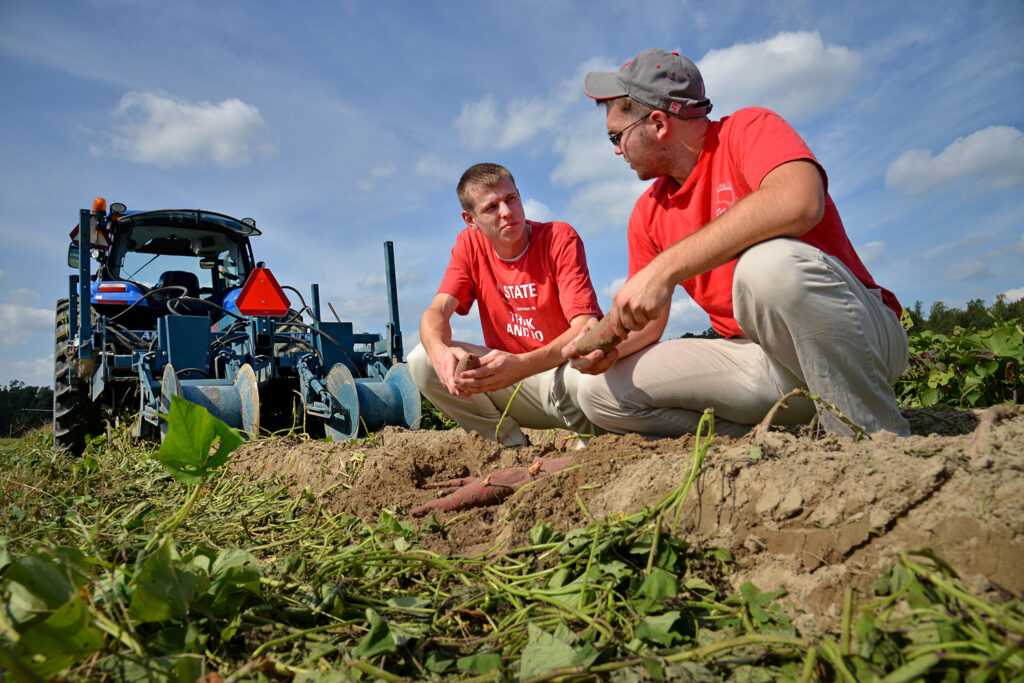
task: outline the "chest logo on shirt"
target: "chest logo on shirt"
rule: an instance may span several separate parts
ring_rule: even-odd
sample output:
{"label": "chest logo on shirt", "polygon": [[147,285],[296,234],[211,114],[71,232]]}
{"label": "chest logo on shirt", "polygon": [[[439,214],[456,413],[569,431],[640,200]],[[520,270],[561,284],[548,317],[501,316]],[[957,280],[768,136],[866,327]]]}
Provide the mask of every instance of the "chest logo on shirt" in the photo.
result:
{"label": "chest logo on shirt", "polygon": [[510,300],[533,298],[537,297],[536,283],[528,283],[519,285],[503,285],[503,290],[506,298]]}
{"label": "chest logo on shirt", "polygon": [[502,292],[510,308],[509,313],[510,318],[506,328],[507,334],[518,337],[525,337],[544,342],[544,333],[534,327],[533,318],[522,315],[519,311],[536,311],[537,286],[535,282],[516,285],[502,285]]}
{"label": "chest logo on shirt", "polygon": [[731,184],[727,183],[721,183],[717,186],[715,203],[713,212],[713,216],[717,217],[726,211],[730,206],[736,202],[736,194],[734,189]]}
{"label": "chest logo on shirt", "polygon": [[506,332],[514,336],[531,338],[543,342],[544,340],[544,335],[542,330],[535,329],[532,316],[528,318],[517,313],[510,311],[510,320],[507,324]]}

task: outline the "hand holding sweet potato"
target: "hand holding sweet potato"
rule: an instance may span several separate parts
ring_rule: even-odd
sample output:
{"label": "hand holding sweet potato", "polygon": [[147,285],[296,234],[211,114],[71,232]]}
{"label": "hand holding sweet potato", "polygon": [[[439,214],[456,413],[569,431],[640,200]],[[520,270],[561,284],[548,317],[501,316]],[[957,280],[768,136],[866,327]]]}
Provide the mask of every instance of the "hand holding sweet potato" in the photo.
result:
{"label": "hand holding sweet potato", "polygon": [[584,334],[576,343],[577,350],[583,356],[599,349],[607,353],[616,347],[622,340],[615,332],[609,316],[605,316],[593,327]]}
{"label": "hand holding sweet potato", "polygon": [[473,354],[468,353],[462,357],[457,364],[453,375],[458,378],[463,371],[475,369],[481,366],[479,358]]}

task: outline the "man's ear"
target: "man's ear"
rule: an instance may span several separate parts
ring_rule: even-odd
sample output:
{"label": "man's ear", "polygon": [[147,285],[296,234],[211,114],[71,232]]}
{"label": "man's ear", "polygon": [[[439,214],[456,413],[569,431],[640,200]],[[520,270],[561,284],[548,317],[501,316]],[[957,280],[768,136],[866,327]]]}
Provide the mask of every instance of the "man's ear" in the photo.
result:
{"label": "man's ear", "polygon": [[479,229],[475,222],[473,215],[469,212],[464,210],[461,215],[463,219],[467,226],[473,229]]}
{"label": "man's ear", "polygon": [[662,138],[662,136],[666,135],[672,123],[670,116],[661,110],[653,110],[650,116],[651,121],[655,126],[655,137]]}

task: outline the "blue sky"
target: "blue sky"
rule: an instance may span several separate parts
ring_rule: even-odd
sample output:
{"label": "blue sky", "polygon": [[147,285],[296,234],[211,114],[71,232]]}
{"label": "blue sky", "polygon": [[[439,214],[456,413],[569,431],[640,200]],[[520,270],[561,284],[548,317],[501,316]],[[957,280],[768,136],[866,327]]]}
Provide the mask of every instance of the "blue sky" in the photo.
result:
{"label": "blue sky", "polygon": [[[699,63],[717,118],[748,105],[769,106],[784,115],[806,139],[829,174],[830,189],[851,238],[875,278],[907,304],[963,306],[970,298],[1024,297],[1024,4],[1018,0],[863,2],[744,1],[721,3],[649,1],[399,2],[317,1],[294,3],[223,0],[217,3],[132,0],[1,1],[0,6],[0,81],[4,94],[0,174],[0,381],[52,382],[53,302],[67,291],[66,247],[78,212],[99,195],[133,209],[201,208],[254,219],[264,233],[253,246],[281,282],[307,292],[311,283],[357,331],[384,332],[383,240],[395,242],[401,315],[407,348],[416,342],[419,317],[435,293],[461,221],[453,186],[471,163],[494,160],[512,169],[533,220],[566,220],[583,236],[596,289],[605,308],[626,270],[625,225],[634,200],[645,189],[605,139],[603,114],[581,91],[584,72],[615,69],[647,46],[679,51]],[[668,334],[705,330],[709,322],[679,288]],[[476,312],[454,321],[458,337],[480,341]]]}

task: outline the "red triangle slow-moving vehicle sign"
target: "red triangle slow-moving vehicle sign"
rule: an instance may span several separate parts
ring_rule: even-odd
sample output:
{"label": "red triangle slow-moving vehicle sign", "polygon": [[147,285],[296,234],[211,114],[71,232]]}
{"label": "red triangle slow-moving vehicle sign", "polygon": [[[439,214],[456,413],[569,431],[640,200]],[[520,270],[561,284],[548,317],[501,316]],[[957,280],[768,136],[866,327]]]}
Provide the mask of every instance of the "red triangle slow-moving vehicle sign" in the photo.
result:
{"label": "red triangle slow-moving vehicle sign", "polygon": [[[90,243],[93,248],[108,249],[110,245],[109,239],[102,228],[97,228],[90,234]],[[77,224],[70,234],[71,239],[73,244],[78,244],[79,241],[78,236],[80,232],[80,226]]]}
{"label": "red triangle slow-moving vehicle sign", "polygon": [[287,313],[290,303],[287,297],[269,269],[265,268],[256,268],[252,272],[245,284],[237,300],[236,305],[240,313],[249,316],[282,316]]}

